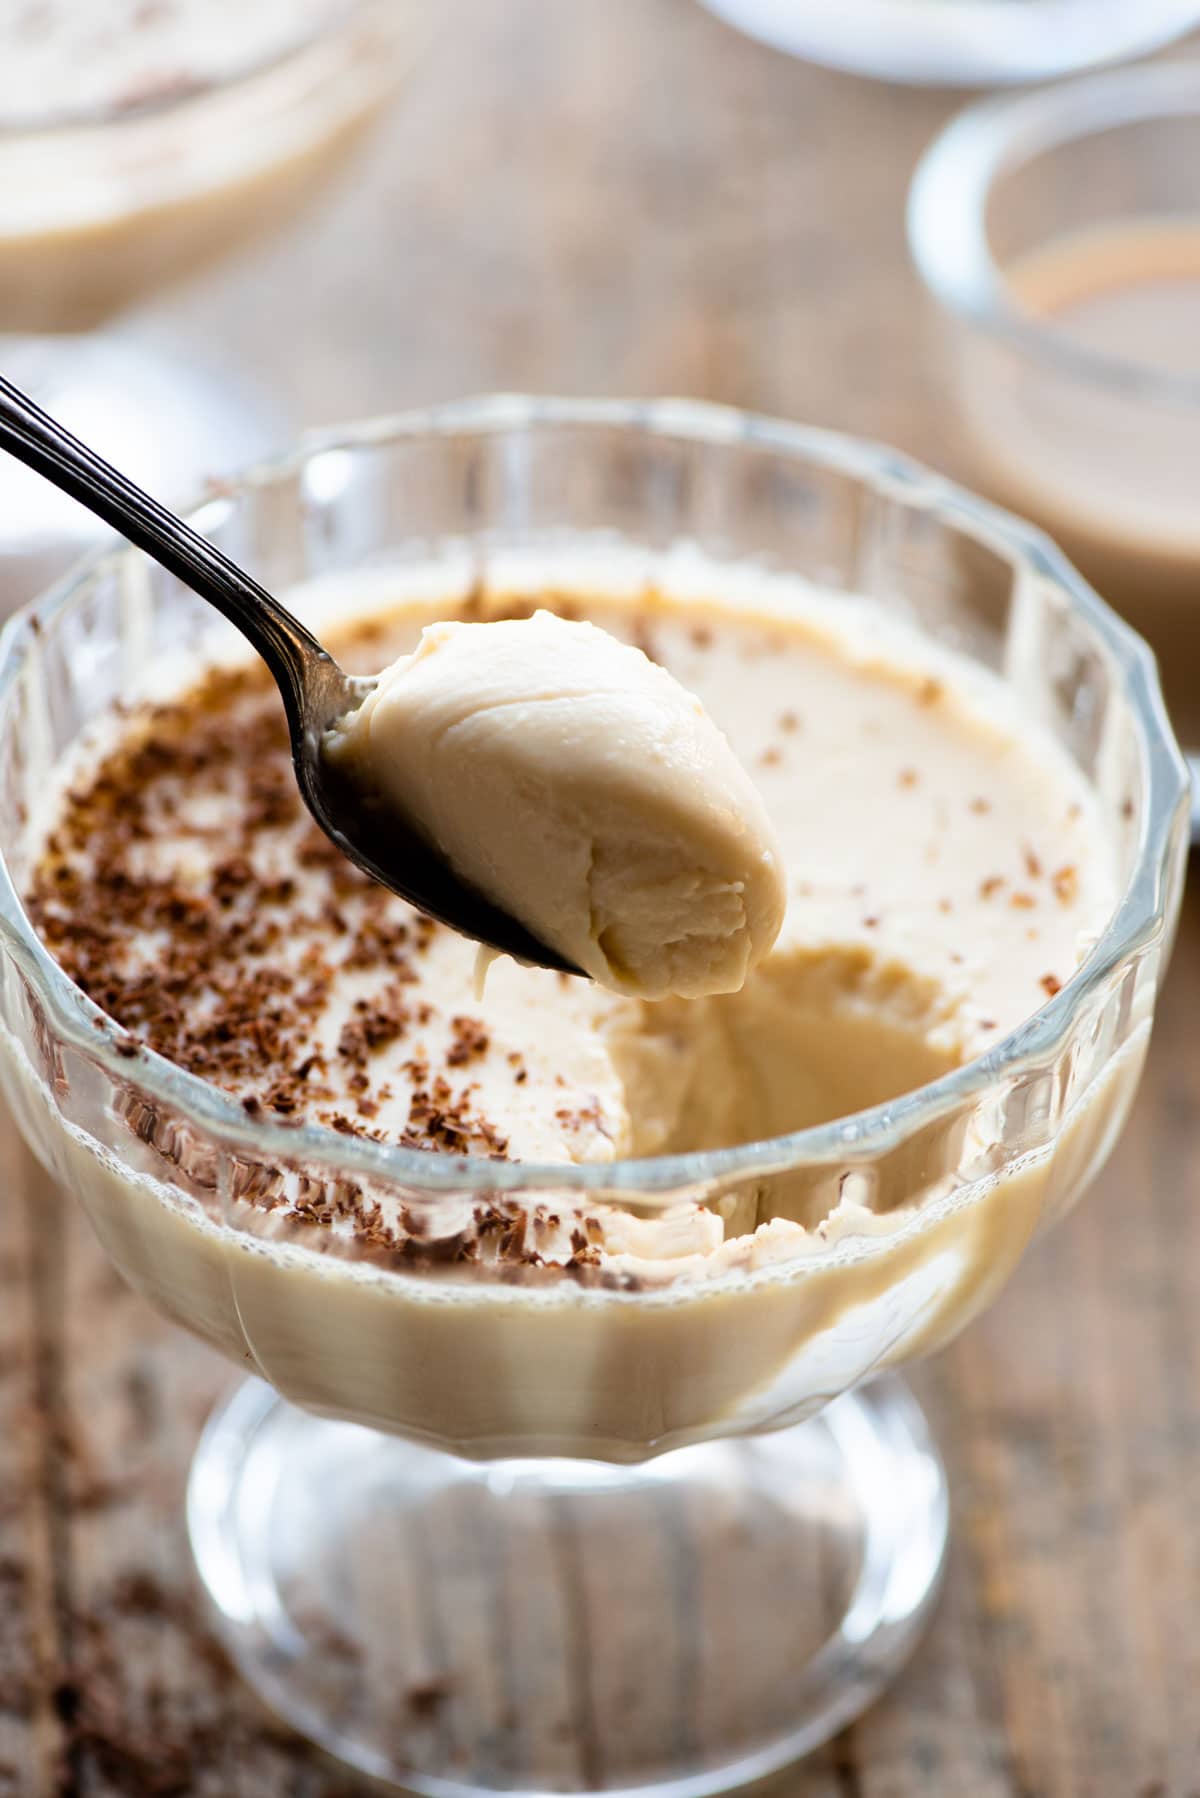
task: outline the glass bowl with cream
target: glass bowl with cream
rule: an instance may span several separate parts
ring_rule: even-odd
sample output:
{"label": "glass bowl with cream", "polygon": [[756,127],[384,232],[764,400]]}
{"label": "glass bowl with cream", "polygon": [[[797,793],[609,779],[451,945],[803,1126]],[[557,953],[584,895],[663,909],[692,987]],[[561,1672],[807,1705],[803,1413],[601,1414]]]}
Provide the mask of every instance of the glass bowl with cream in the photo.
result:
{"label": "glass bowl with cream", "polygon": [[937,307],[953,385],[981,486],[1047,529],[1103,596],[1145,634],[1158,656],[1169,710],[1186,747],[1200,746],[1200,524],[1192,478],[1200,455],[1200,61],[1193,59],[1124,68],[973,106],[953,120],[924,155],[909,193],[909,240],[917,268]]}
{"label": "glass bowl with cream", "polygon": [[[1187,783],[1145,648],[1037,533],[878,447],[710,406],[495,397],[314,437],[201,508],[197,524],[292,605],[352,670],[374,671],[461,626],[534,624],[543,613],[605,632],[695,696],[754,785],[786,872],[786,907],[738,990],[659,998],[501,961],[479,974],[475,947],[364,880],[304,817],[274,688],[229,626],[133,550],[97,559],[9,625],[0,653],[2,1082],[17,1121],[46,1170],[81,1201],[114,1263],[153,1303],[250,1372],[206,1430],[189,1483],[190,1539],[224,1642],[264,1697],[299,1727],[363,1770],[428,1793],[651,1787],[694,1794],[751,1781],[793,1760],[857,1713],[902,1663],[936,1596],[947,1531],[945,1475],[917,1405],[891,1369],[944,1343],[995,1295],[1037,1232],[1071,1206],[1108,1154],[1135,1092],[1179,900],[1187,837]],[[545,874],[522,809],[532,886]],[[527,800],[543,776],[523,750]],[[568,723],[587,711],[554,686]]]}
{"label": "glass bowl with cream", "polygon": [[256,237],[308,200],[391,91],[418,31],[413,7],[370,0],[188,0],[94,0],[85,8],[64,0],[46,0],[37,6],[13,7],[0,32],[0,318],[6,330],[39,332],[92,330],[163,284]]}
{"label": "glass bowl with cream", "polygon": [[[403,0],[45,0],[25,5],[0,7],[0,348],[6,373],[115,460],[175,500],[280,442],[284,410],[249,371],[230,370],[214,344],[178,344],[164,328],[173,287],[262,242],[301,214],[342,174],[430,37],[430,12]],[[0,467],[0,613],[31,597],[98,540],[94,520],[21,469]],[[138,328],[138,309],[161,298],[165,307],[153,329]]]}
{"label": "glass bowl with cream", "polygon": [[865,77],[921,85],[993,85],[1035,81],[1148,53],[1193,30],[1200,20],[1195,0],[1142,0],[1134,7],[1121,0],[943,0],[701,0],[706,8],[739,30],[787,53]]}

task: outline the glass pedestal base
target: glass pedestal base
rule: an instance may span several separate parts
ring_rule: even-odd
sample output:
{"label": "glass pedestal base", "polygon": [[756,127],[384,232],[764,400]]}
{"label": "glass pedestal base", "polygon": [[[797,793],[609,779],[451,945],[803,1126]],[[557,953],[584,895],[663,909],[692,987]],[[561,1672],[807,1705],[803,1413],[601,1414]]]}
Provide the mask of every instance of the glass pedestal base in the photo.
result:
{"label": "glass pedestal base", "polygon": [[945,1474],[921,1412],[904,1385],[890,1376],[837,1400],[815,1419],[774,1435],[686,1448],[633,1468],[557,1459],[473,1463],[294,1409],[257,1380],[244,1383],[210,1420],[194,1460],[187,1499],[191,1545],[226,1648],[262,1698],[306,1736],[366,1773],[439,1798],[481,1792],[659,1791],[694,1797],[754,1781],[805,1754],[863,1710],[894,1675],[915,1643],[935,1598],[948,1534]]}

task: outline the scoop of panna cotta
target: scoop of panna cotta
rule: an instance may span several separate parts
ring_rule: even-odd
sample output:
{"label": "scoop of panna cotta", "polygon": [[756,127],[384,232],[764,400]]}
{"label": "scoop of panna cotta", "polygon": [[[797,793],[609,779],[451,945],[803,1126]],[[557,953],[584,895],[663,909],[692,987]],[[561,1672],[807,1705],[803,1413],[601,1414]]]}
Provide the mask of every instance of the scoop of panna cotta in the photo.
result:
{"label": "scoop of panna cotta", "polygon": [[778,937],[787,901],[782,857],[761,797],[725,738],[694,695],[640,651],[589,623],[569,621],[543,610],[526,619],[427,625],[415,651],[385,668],[364,704],[331,733],[326,749],[382,800],[381,829],[392,806],[434,846],[460,878],[605,987],[644,998],[695,997],[738,990]]}

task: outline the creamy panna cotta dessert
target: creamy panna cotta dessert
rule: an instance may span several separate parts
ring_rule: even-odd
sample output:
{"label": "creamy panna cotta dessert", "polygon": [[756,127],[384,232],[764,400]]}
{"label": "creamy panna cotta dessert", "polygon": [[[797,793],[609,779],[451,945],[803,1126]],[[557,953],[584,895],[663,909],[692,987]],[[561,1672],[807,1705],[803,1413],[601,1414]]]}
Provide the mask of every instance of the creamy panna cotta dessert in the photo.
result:
{"label": "creamy panna cotta dessert", "polygon": [[641,649],[596,626],[540,610],[528,619],[441,622],[423,629],[418,647],[385,669],[362,704],[327,734],[326,752],[374,808],[374,827],[385,834],[393,817],[407,820],[472,888],[516,917],[543,942],[602,985],[644,998],[699,997],[737,990],[777,938],[787,903],[783,859],[761,796],[701,703]]}
{"label": "creamy panna cotta dessert", "polygon": [[[766,1140],[891,1100],[985,1053],[1067,983],[1108,921],[1119,889],[1120,831],[1069,757],[998,679],[867,601],[828,595],[793,578],[692,561],[649,588],[575,556],[495,559],[469,580],[377,573],[288,596],[353,671],[421,667],[468,629],[552,631],[540,616],[602,631],[614,667],[634,648],[639,682],[669,678],[704,715],[755,796],[753,841],[782,868],[783,908],[731,991],[667,997],[497,961],[478,995],[475,945],[425,918],[349,866],[302,809],[276,689],[247,653],[148,669],[145,689],[77,744],[48,799],[25,901],[44,944],[93,1002],[130,1064],[127,1161],[73,1132],[21,1080],[14,1088],[27,1127],[86,1206],[117,1266],[171,1315],[308,1407],[476,1454],[559,1453],[628,1459],[694,1439],[796,1422],[864,1372],[939,1344],[995,1294],[1041,1221],[1072,1198],[1113,1140],[1137,1080],[1148,1020],[1090,1084],[1053,1141],[1010,1161],[995,1154],[996,1118],[958,1112],[858,1175],[848,1160],[795,1165]],[[136,1064],[149,1050],[232,1095],[265,1144],[217,1181],[211,1152],[168,1108],[136,1091]],[[447,1190],[313,1172],[288,1137],[298,1121],[438,1160]],[[752,1174],[697,1176],[662,1202],[621,1191],[620,1160],[766,1144]],[[473,1190],[466,1157],[509,1166],[506,1184]],[[487,720],[477,688],[461,716]]]}

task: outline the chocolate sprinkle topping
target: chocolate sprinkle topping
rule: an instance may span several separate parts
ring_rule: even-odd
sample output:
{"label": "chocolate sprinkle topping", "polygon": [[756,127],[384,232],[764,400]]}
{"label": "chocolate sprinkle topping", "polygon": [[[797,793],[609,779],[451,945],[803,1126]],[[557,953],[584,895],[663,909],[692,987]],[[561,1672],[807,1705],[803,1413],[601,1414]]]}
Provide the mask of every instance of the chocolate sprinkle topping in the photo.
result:
{"label": "chocolate sprinkle topping", "polygon": [[[33,923],[68,975],[129,1034],[128,1054],[142,1044],[239,1097],[249,1115],[308,1116],[345,1134],[365,1134],[380,1105],[373,1078],[392,1048],[430,1020],[431,1010],[406,998],[438,928],[353,868],[306,816],[292,775],[284,717],[274,689],[259,669],[213,672],[180,701],[148,707],[90,776],[69,791],[26,898]],[[403,1141],[436,1152],[505,1154],[504,1136],[476,1110],[470,1090],[453,1089],[435,1069],[432,1085],[415,1096]],[[318,1027],[333,988],[349,976],[363,976],[333,1050],[323,1044]],[[479,1020],[455,1016],[446,1068],[462,1067],[486,1052],[488,1036]],[[210,862],[204,839],[220,829],[221,857]],[[174,844],[170,854],[150,856],[158,843]],[[205,826],[205,801],[221,824]]]}

